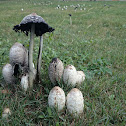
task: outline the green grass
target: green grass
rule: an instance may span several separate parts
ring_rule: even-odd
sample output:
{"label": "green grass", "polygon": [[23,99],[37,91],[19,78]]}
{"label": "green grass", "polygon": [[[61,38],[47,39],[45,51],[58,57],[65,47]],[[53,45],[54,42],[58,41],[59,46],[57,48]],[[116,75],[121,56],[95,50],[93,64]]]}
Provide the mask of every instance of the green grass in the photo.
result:
{"label": "green grass", "polygon": [[[0,88],[0,125],[12,125],[10,126],[19,125],[51,125],[55,126],[68,125],[78,125],[78,126],[102,125],[111,126],[109,125],[119,126],[117,125],[124,126],[126,123],[126,43],[126,2],[93,2],[71,1],[67,2],[50,0],[51,2],[47,1],[33,0],[4,0],[0,2],[0,71],[0,84],[3,85],[5,84],[2,74],[2,67],[9,62],[9,48],[16,42],[22,42],[28,49],[29,43],[29,38],[22,33],[17,33],[12,30],[14,25],[16,25],[20,23],[24,16],[34,12],[43,17],[49,25],[55,28],[53,35],[48,33],[44,34],[44,46],[42,54],[41,83],[34,87],[33,95],[25,94],[20,88],[20,82],[15,87],[15,92],[10,94],[5,94],[1,93],[1,90],[5,89],[2,85]],[[49,92],[53,87],[48,77],[48,67],[50,62],[53,57],[58,57],[63,61],[65,66],[72,63],[78,70],[83,70],[86,75],[86,79],[79,89],[82,91],[85,100],[84,115],[79,119],[73,119],[66,110],[58,114],[55,110],[51,110],[48,106],[48,96]],[[5,107],[9,107],[12,112],[12,114],[7,121],[1,118],[2,111]],[[36,66],[37,53],[38,53],[39,38],[36,37],[34,47],[34,62]],[[69,6],[78,4],[82,6],[75,12],[73,7]],[[55,9],[59,4],[61,7],[68,6],[68,10]],[[70,89],[67,89],[65,85],[61,84],[66,96]],[[72,14],[72,25],[71,27],[68,14]],[[81,7],[87,9],[81,11]],[[12,91],[11,87],[7,88]],[[20,11],[23,7],[24,11]]]}

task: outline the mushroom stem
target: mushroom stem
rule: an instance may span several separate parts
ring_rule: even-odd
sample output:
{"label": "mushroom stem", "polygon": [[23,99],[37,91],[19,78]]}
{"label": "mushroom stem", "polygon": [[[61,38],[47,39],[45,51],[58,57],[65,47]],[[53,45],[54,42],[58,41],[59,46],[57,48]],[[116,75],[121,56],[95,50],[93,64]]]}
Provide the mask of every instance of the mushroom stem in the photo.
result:
{"label": "mushroom stem", "polygon": [[29,62],[28,60],[29,70],[29,88],[32,89],[33,87],[33,64],[32,66],[33,60],[33,50],[34,38],[35,28],[35,24],[32,24],[31,27],[30,38],[29,51],[29,56],[28,54],[29,57],[28,58]]}
{"label": "mushroom stem", "polygon": [[70,25],[72,25],[72,19],[70,15]]}
{"label": "mushroom stem", "polygon": [[40,41],[39,50],[37,64],[37,80],[39,80],[40,76],[41,62],[42,57],[42,53],[43,41],[43,36],[40,36]]}

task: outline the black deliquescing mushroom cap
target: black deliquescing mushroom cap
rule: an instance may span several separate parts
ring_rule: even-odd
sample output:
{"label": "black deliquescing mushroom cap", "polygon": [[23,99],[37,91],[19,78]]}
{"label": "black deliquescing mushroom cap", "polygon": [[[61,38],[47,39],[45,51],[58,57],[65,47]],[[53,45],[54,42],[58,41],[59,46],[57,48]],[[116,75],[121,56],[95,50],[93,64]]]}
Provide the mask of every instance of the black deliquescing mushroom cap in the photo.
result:
{"label": "black deliquescing mushroom cap", "polygon": [[57,58],[53,58],[51,62],[51,63],[56,62],[57,62]]}
{"label": "black deliquescing mushroom cap", "polygon": [[67,14],[71,17],[73,15],[69,14]]}
{"label": "black deliquescing mushroom cap", "polygon": [[45,22],[43,18],[35,13],[32,13],[32,14],[25,16],[19,25],[14,26],[13,30],[17,31],[15,32],[20,32],[20,31],[25,33],[27,36],[28,34],[31,30],[31,25],[34,24],[35,24],[35,32],[36,36],[40,36],[45,33],[48,32],[53,32],[55,29],[51,27]]}

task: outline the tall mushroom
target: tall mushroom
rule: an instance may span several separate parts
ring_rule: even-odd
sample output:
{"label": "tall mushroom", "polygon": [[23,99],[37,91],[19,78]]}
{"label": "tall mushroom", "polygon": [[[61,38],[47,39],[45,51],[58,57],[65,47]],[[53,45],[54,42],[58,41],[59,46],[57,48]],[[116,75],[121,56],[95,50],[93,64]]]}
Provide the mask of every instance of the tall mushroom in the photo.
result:
{"label": "tall mushroom", "polygon": [[33,60],[33,51],[34,37],[34,33],[36,36],[40,36],[40,43],[38,56],[37,71],[37,75],[39,79],[40,70],[41,62],[42,47],[43,43],[43,39],[42,35],[47,32],[51,32],[55,30],[47,24],[42,17],[36,14],[37,13],[32,13],[32,14],[25,16],[19,25],[14,26],[13,30],[15,30],[17,32],[22,31],[20,32],[24,32],[27,36],[30,31],[30,37],[29,52],[28,58],[29,74],[29,87],[32,88],[33,86],[33,68],[32,64]]}

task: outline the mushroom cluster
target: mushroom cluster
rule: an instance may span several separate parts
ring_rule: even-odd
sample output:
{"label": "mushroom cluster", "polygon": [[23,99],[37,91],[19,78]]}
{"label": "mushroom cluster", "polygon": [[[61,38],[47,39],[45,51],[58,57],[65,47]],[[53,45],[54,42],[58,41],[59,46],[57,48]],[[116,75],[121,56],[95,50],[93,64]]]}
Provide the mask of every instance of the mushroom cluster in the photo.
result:
{"label": "mushroom cluster", "polygon": [[77,71],[75,67],[73,65],[69,65],[65,67],[67,68],[64,69],[63,78],[63,82],[68,86],[72,86],[73,87],[78,86],[82,85],[81,84],[85,79],[85,75],[83,71]]}
{"label": "mushroom cluster", "polygon": [[67,65],[65,69],[64,70],[64,65],[60,59],[58,58],[53,58],[50,64],[49,65],[48,71],[49,77],[52,83],[52,84],[57,85],[57,83],[61,81],[62,77],[63,79],[64,84],[66,84],[68,86],[73,86],[71,87],[80,86],[85,79],[85,75],[83,71],[77,71],[75,67],[72,65]]}
{"label": "mushroom cluster", "polygon": [[[60,87],[56,86],[50,91],[48,98],[48,101],[49,107],[53,107],[58,109],[58,111],[62,111],[65,106],[65,102],[68,111],[73,117],[77,117],[81,115],[83,113],[84,105],[84,101],[83,96],[80,90],[76,88],[70,89],[72,90],[68,93],[66,98],[65,99],[65,94],[63,90]],[[72,65],[67,65],[65,69],[64,70],[64,65],[60,59],[58,58],[53,58],[50,64],[49,65],[48,72],[50,80],[53,85],[57,85],[59,81],[60,82],[63,78],[63,81],[65,85],[74,87],[76,86],[80,86],[85,79],[85,75],[83,71],[77,71],[75,67]]]}
{"label": "mushroom cluster", "polygon": [[[42,55],[43,39],[43,34],[47,32],[53,32],[55,29],[51,27],[45,22],[43,18],[35,13],[32,13],[32,14],[25,16],[19,25],[14,26],[13,30],[17,31],[15,32],[20,32],[20,31],[25,33],[27,36],[30,31],[30,36],[29,51],[28,51],[24,48],[22,44],[18,43],[15,43],[10,50],[10,64],[12,65],[8,65],[4,66],[3,71],[3,76],[6,82],[13,83],[15,79],[13,76],[14,76],[20,72],[15,70],[19,70],[19,68],[22,68],[22,70],[24,73],[28,73],[27,77],[23,77],[23,79],[21,82],[27,82],[30,89],[32,89],[33,85],[34,78],[35,72],[34,68],[33,67],[33,51],[34,37],[34,33],[36,36],[40,36],[40,42],[38,55],[37,66],[37,73],[36,80],[39,80],[40,76],[41,60]],[[6,67],[10,67],[9,68],[8,72],[12,74],[9,74],[9,77],[7,77],[6,73],[8,68]],[[28,82],[23,80],[26,79],[28,79]]]}
{"label": "mushroom cluster", "polygon": [[[20,43],[16,42],[10,49],[9,56],[10,63],[8,63],[3,67],[2,72],[4,79],[7,84],[15,84],[18,79],[20,80],[21,78],[21,87],[26,91],[28,87],[28,75],[29,77],[28,70],[28,50]],[[35,80],[36,73],[36,69],[34,68],[33,67],[33,71],[34,77],[33,75],[33,80]],[[34,66],[33,62],[32,65]]]}
{"label": "mushroom cluster", "polygon": [[83,96],[80,90],[76,88],[73,88],[67,95],[67,97],[65,97],[65,93],[64,93],[63,89],[59,88],[61,87],[55,86],[56,87],[52,88],[49,94],[48,99],[48,103],[49,107],[51,107],[52,109],[52,107],[57,109],[59,113],[61,111],[65,108],[65,103],[67,108],[67,109],[70,114],[74,117],[78,117],[83,113],[84,105],[84,101]]}
{"label": "mushroom cluster", "polygon": [[51,27],[45,22],[43,18],[35,13],[32,13],[32,14],[25,16],[19,25],[14,26],[13,30],[17,31],[15,32],[20,32],[20,31],[25,33],[27,36],[30,31],[30,42],[29,47],[28,60],[29,76],[29,88],[32,88],[33,86],[33,80],[34,72],[32,64],[33,60],[33,51],[34,37],[34,33],[36,36],[40,36],[40,43],[38,55],[37,66],[37,79],[35,80],[39,80],[40,75],[41,61],[42,54],[43,40],[43,34],[47,32],[53,32],[55,29]]}
{"label": "mushroom cluster", "polygon": [[[13,30],[17,32],[24,32],[27,36],[30,31],[30,37],[29,50],[28,50],[20,43],[16,42],[10,49],[9,57],[10,63],[7,64],[3,67],[2,72],[4,78],[7,84],[12,84],[16,83],[16,79],[20,79],[21,86],[23,90],[27,91],[28,88],[32,89],[33,85],[33,81],[36,80],[34,79],[39,80],[40,75],[41,61],[42,54],[43,38],[43,34],[47,32],[52,32],[55,30],[47,24],[42,17],[37,15],[36,13],[33,13],[29,15],[25,16],[19,25],[14,26]],[[48,103],[50,107],[53,107],[58,109],[58,111],[62,111],[64,108],[66,103],[67,110],[69,111],[70,115],[71,114],[75,117],[77,117],[83,113],[84,105],[84,101],[83,96],[80,90],[76,88],[73,88],[67,95],[67,97],[65,97],[65,92],[60,87],[56,86],[50,91],[48,98]],[[64,83],[64,84],[68,86],[71,85],[72,87],[79,86],[85,79],[85,75],[83,71],[77,71],[75,67],[72,65],[68,65],[64,70],[64,65],[62,61],[58,58],[53,58],[50,64],[48,69],[49,77],[51,81],[54,85],[58,84],[62,79]],[[40,36],[40,43],[38,55],[37,66],[37,71],[34,67],[33,60],[33,53],[34,33],[36,36]],[[6,111],[5,110],[3,117],[5,117],[7,112],[7,114],[11,114],[11,113],[8,108],[6,113]]]}
{"label": "mushroom cluster", "polygon": [[10,63],[8,63],[3,67],[2,72],[4,79],[7,84],[14,84],[16,82],[16,78],[21,72],[22,70],[22,73],[26,72],[28,68],[28,52],[26,48],[20,43],[17,43],[17,42],[10,48],[9,57]]}

